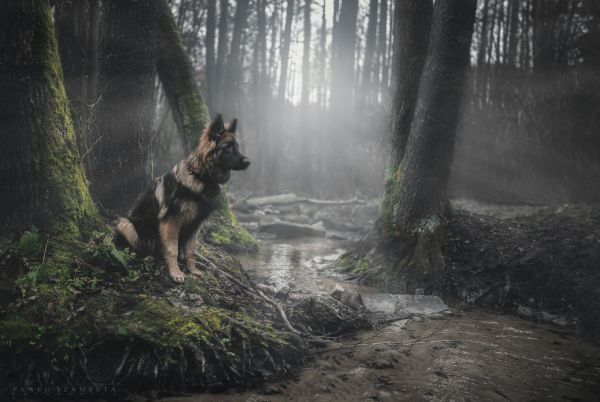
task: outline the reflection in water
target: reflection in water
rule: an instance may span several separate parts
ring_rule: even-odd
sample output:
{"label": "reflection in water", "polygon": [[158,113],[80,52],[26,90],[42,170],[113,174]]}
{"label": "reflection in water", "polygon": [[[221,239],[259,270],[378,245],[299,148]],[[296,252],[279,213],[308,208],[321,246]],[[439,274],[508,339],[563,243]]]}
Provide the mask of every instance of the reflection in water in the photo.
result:
{"label": "reflection in water", "polygon": [[[345,251],[340,241],[325,239],[304,238],[296,240],[276,241],[264,241],[261,245],[261,250],[258,255],[241,257],[241,261],[248,273],[260,282],[274,286],[278,290],[289,288],[307,290],[331,291],[340,280],[333,277],[334,273],[327,271],[326,266],[337,258]],[[343,282],[344,287],[354,286]]]}

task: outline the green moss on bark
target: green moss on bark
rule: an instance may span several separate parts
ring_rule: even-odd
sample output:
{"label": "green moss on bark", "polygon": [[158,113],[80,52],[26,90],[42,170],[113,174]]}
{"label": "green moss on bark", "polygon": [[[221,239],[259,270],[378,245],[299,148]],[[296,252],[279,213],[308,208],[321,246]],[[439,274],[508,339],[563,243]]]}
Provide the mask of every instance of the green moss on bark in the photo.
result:
{"label": "green moss on bark", "polygon": [[169,5],[166,0],[158,0],[158,21],[160,44],[159,55],[157,63],[157,70],[166,94],[177,126],[187,151],[191,151],[197,144],[199,135],[210,119],[208,109],[199,89],[196,79],[192,62],[180,37],[177,26]]}
{"label": "green moss on bark", "polygon": [[9,2],[3,5],[3,10],[8,22],[2,29],[13,33],[7,52],[13,55],[2,64],[3,82],[0,97],[9,97],[2,105],[7,105],[2,116],[3,131],[14,136],[5,141],[0,155],[11,168],[7,171],[14,175],[4,178],[22,188],[7,188],[0,207],[18,221],[17,226],[22,230],[34,224],[47,233],[76,239],[99,222],[98,213],[90,196],[85,176],[80,162],[67,98],[63,82],[63,77],[54,29],[51,9],[47,2],[40,0],[30,0],[22,2]]}
{"label": "green moss on bark", "polygon": [[80,162],[68,100],[64,86],[62,68],[50,8],[45,5],[38,5],[41,11],[39,31],[32,43],[32,49],[42,74],[47,93],[46,101],[38,113],[42,117],[41,124],[47,132],[47,137],[38,137],[44,167],[40,173],[44,174],[48,198],[48,229],[50,233],[70,236],[76,238],[100,222],[97,210],[91,198],[83,169]]}
{"label": "green moss on bark", "polygon": [[378,218],[375,225],[375,232],[379,237],[386,238],[391,238],[396,237],[400,234],[395,225],[395,210],[401,189],[399,184],[401,172],[401,167],[396,167],[395,169],[391,169],[391,172],[386,179],[384,195]]}

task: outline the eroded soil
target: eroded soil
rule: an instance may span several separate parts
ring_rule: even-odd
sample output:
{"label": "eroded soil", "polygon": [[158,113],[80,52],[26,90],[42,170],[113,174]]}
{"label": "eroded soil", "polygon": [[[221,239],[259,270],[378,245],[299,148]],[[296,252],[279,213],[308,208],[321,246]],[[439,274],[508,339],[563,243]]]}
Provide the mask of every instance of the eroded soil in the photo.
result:
{"label": "eroded soil", "polygon": [[496,400],[518,401],[545,400],[596,401],[600,393],[600,347],[579,340],[553,326],[538,324],[512,316],[479,310],[471,310],[466,306],[459,306],[450,314],[437,319],[411,320],[403,329],[397,324],[374,331],[369,331],[315,353],[312,361],[292,378],[284,379],[248,392],[194,395],[159,399],[165,401],[232,401],[365,401],[370,400],[393,401],[446,400],[473,401]]}
{"label": "eroded soil", "polygon": [[[400,321],[379,329],[364,332],[316,351],[309,357],[306,366],[290,377],[246,391],[234,391],[224,394],[191,394],[183,396],[155,398],[147,397],[139,400],[226,402],[241,401],[418,401],[423,400],[488,401],[529,401],[550,400],[597,401],[600,397],[600,345],[579,339],[562,327],[532,322],[512,315],[505,315],[467,305],[455,304],[450,313],[432,318],[414,318],[408,321]],[[320,272],[320,265],[339,252],[340,243],[319,241],[312,244],[263,244],[263,252],[258,259],[243,262],[247,269],[262,281],[269,282],[277,287],[286,286],[294,282],[323,291],[337,283],[349,287],[347,283],[326,277],[326,272]],[[371,288],[353,285],[352,290],[370,292]]]}

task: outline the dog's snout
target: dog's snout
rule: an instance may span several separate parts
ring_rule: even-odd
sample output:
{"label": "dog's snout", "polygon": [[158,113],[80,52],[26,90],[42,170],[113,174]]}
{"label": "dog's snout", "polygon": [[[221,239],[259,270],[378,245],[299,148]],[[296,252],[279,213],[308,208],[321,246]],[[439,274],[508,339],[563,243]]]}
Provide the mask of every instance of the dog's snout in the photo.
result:
{"label": "dog's snout", "polygon": [[251,162],[250,161],[247,157],[243,157],[241,162],[240,164],[241,170],[243,170],[247,169]]}

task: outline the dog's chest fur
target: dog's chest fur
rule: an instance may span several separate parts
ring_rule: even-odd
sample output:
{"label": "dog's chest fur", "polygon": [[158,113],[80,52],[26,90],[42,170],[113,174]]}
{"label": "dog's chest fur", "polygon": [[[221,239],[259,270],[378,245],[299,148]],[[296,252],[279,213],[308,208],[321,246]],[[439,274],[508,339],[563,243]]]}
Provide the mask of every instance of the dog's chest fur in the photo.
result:
{"label": "dog's chest fur", "polygon": [[158,178],[155,185],[155,196],[159,206],[159,219],[168,218],[172,218],[177,219],[182,226],[192,226],[197,227],[216,207],[217,199],[220,193],[220,184],[204,182],[187,171],[182,162],[174,167],[171,171]]}

